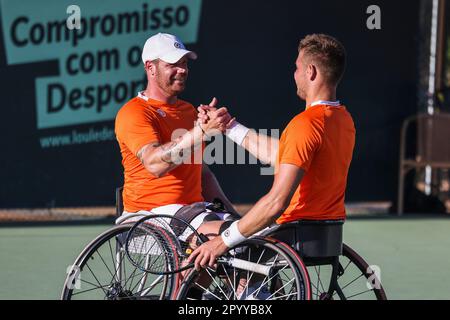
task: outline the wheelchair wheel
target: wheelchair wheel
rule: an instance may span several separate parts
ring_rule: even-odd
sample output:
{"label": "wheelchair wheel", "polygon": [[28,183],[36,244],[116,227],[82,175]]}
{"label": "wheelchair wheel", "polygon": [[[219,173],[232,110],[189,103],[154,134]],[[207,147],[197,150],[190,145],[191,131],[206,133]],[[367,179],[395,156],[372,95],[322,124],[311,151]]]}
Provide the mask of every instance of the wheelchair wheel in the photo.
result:
{"label": "wheelchair wheel", "polygon": [[287,251],[277,246],[274,242],[259,238],[252,238],[232,249],[217,261],[217,267],[213,270],[209,268],[198,271],[193,269],[185,276],[177,295],[177,300],[302,300],[307,299],[309,295],[306,275],[299,271],[296,263]]}
{"label": "wheelchair wheel", "polygon": [[178,275],[167,275],[161,276],[151,275],[133,266],[126,257],[125,248],[125,241],[128,231],[132,228],[133,224],[122,224],[114,227],[106,231],[93,240],[82,252],[68,271],[61,297],[64,300],[72,300],[76,299],[89,300],[149,300],[168,299],[174,290],[178,279]]}
{"label": "wheelchair wheel", "polygon": [[331,264],[315,265],[308,264],[308,272],[310,279],[312,291],[312,298],[318,300],[387,300],[386,295],[380,281],[377,276],[374,269],[369,266],[357,253],[348,246],[343,243],[343,251],[341,256],[339,256],[339,262],[337,272],[337,284],[331,294],[329,289],[331,284],[332,274],[332,268]]}

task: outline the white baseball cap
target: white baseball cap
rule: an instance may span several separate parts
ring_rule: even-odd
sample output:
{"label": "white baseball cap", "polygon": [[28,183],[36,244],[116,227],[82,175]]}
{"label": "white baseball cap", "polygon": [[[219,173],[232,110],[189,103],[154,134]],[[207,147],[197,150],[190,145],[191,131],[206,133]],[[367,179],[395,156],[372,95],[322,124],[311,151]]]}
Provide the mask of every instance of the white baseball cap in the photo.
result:
{"label": "white baseball cap", "polygon": [[159,33],[147,39],[144,46],[142,53],[142,58],[144,65],[146,61],[151,61],[156,59],[160,59],[168,63],[175,63],[183,57],[187,55],[190,58],[194,60],[197,59],[197,55],[195,52],[186,50],[184,44],[175,36],[170,34],[164,33]]}

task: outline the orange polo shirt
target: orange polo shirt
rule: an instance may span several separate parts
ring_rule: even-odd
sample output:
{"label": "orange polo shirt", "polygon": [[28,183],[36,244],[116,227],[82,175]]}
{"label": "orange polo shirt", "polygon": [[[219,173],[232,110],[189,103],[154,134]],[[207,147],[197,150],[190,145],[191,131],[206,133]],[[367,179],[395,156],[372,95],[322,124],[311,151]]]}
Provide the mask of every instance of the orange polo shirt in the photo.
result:
{"label": "orange polo shirt", "polygon": [[335,106],[321,104],[313,106],[308,106],[305,111],[293,118],[282,134],[279,145],[278,164],[292,164],[302,168],[305,172],[303,179],[294,194],[287,209],[276,222],[280,224],[302,219],[307,220],[324,220],[345,219],[346,215],[344,204],[347,176],[352,157],[355,140],[355,127],[351,116],[344,106]]}
{"label": "orange polo shirt", "polygon": [[122,156],[122,162],[124,169],[124,182],[123,199],[125,212],[136,212],[140,210],[150,210],[156,207],[171,204],[188,204],[203,201],[201,184],[202,164],[202,152],[193,155],[190,163],[183,163],[163,176],[158,178],[152,175],[142,164],[136,155],[142,147],[150,143],[157,142],[164,144],[173,140],[172,134],[179,136],[192,129],[197,119],[197,113],[194,107],[189,103],[179,100],[173,105],[150,99],[140,94],[124,105],[117,114],[115,122],[115,132]]}

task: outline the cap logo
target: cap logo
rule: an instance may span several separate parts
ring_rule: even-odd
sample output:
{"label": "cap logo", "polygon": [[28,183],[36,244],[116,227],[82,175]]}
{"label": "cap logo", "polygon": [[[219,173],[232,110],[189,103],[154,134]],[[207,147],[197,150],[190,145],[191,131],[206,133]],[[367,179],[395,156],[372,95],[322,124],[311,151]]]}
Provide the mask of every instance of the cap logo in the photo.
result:
{"label": "cap logo", "polygon": [[174,42],[174,44],[175,48],[179,49],[183,47],[182,46],[179,42]]}

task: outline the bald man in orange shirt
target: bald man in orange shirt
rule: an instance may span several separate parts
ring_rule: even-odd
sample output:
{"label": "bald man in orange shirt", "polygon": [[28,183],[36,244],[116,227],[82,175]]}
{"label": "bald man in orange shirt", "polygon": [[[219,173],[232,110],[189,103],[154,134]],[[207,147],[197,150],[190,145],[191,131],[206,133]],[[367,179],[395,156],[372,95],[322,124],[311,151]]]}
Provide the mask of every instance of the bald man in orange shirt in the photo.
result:
{"label": "bald man in orange shirt", "polygon": [[[245,148],[252,154],[264,162],[276,167],[273,185],[269,193],[262,197],[244,217],[234,222],[225,222],[229,225],[220,236],[202,245],[193,252],[189,260],[194,261],[197,269],[208,266],[213,267],[217,257],[236,245],[275,222],[280,224],[298,220],[322,220],[345,219],[344,199],[348,172],[352,157],[355,140],[355,127],[351,116],[344,106],[336,99],[336,90],[345,70],[346,58],[345,50],[341,43],[331,36],[319,34],[305,36],[300,42],[294,77],[297,88],[297,95],[306,102],[306,109],[291,120],[282,135],[280,141],[251,131],[235,121],[226,133],[228,137]],[[203,122],[208,122],[209,112],[216,110],[208,106],[199,108]]]}

